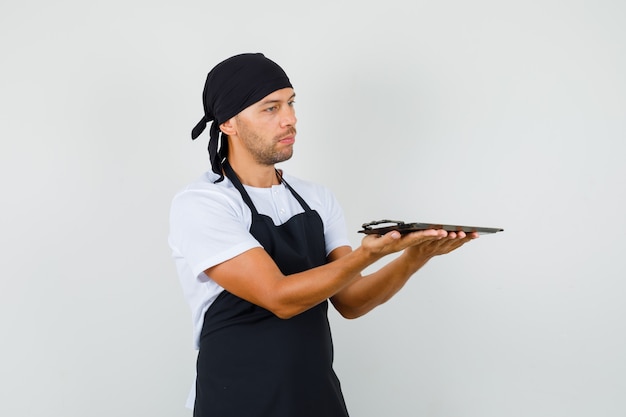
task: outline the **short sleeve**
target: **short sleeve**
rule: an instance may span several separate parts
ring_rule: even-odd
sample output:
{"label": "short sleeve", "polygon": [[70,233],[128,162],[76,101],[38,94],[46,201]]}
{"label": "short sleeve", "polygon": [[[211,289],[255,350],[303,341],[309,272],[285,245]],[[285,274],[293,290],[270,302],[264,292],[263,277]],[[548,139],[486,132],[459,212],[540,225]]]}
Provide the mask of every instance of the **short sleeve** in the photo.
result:
{"label": "short sleeve", "polygon": [[187,189],[176,195],[172,203],[170,215],[170,244],[176,256],[183,257],[194,275],[202,280],[206,277],[201,274],[207,269],[234,257],[252,248],[261,246],[257,240],[249,233],[250,217],[249,210],[228,195],[211,189]]}
{"label": "short sleeve", "polygon": [[343,246],[350,246],[350,243],[347,237],[347,232],[344,214],[339,202],[331,191],[323,186],[324,192],[324,196],[322,202],[324,209],[324,216],[323,221],[327,255],[337,248]]}

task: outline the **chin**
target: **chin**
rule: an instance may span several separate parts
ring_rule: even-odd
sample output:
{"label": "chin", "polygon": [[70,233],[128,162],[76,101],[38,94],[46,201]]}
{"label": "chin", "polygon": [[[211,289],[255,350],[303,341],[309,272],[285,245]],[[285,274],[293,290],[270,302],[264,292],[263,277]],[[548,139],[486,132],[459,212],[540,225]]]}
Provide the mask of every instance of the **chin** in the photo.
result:
{"label": "chin", "polygon": [[286,161],[290,159],[293,155],[293,150],[288,151],[290,152],[286,152],[280,155],[277,155],[276,162],[277,163]]}

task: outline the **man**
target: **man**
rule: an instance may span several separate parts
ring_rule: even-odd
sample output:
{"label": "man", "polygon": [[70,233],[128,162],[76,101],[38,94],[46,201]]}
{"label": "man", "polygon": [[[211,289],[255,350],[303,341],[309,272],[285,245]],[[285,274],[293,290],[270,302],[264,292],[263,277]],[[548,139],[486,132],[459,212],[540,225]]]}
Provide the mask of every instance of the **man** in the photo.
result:
{"label": "man", "polygon": [[[191,133],[194,140],[211,121],[209,148],[212,170],[176,195],[172,204],[170,242],[184,292],[192,310],[195,345],[199,349],[195,390],[194,416],[239,417],[269,416],[274,417],[344,417],[348,415],[338,380],[332,368],[333,348],[327,316],[328,299],[345,318],[357,318],[391,298],[430,258],[453,251],[479,235],[430,230],[401,235],[396,230],[381,236],[367,235],[356,250],[350,249],[342,212],[335,198],[326,188],[293,177],[275,168],[275,164],[291,158],[296,137],[295,94],[287,75],[278,65],[261,54],[241,54],[223,61],[209,72],[203,93],[204,117]],[[362,277],[360,272],[385,256],[400,251],[404,253],[378,271]]]}

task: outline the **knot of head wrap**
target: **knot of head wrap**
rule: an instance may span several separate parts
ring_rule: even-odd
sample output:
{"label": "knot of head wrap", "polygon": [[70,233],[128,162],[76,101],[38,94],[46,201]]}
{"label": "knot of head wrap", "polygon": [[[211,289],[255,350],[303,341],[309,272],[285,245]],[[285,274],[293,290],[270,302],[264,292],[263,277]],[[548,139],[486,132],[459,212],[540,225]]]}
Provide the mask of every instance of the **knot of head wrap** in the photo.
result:
{"label": "knot of head wrap", "polygon": [[207,76],[203,93],[203,99],[204,115],[200,121],[192,130],[191,139],[196,139],[205,129],[208,123],[212,122],[208,147],[209,156],[213,171],[221,177],[216,182],[223,181],[222,163],[228,154],[228,143],[227,138],[220,130],[219,125],[233,117],[249,106],[259,101],[276,90],[292,86],[284,70],[277,64],[260,53],[249,53],[234,56],[223,61],[214,67]]}

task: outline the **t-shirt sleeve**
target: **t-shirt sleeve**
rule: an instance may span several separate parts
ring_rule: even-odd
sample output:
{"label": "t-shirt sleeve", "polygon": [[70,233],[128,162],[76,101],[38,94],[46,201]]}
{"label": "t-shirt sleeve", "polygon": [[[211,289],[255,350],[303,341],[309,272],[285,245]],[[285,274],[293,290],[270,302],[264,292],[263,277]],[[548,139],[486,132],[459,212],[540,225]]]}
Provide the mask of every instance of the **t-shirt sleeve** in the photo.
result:
{"label": "t-shirt sleeve", "polygon": [[176,255],[184,258],[193,274],[201,280],[206,280],[205,270],[230,259],[250,249],[261,246],[257,240],[249,233],[249,221],[246,225],[246,215],[249,219],[249,213],[244,212],[245,208],[227,196],[215,191],[199,189],[181,191],[173,200],[170,215],[170,244]]}
{"label": "t-shirt sleeve", "polygon": [[324,207],[324,218],[323,218],[326,247],[326,255],[330,254],[335,249],[342,246],[350,246],[350,242],[347,236],[347,232],[344,214],[339,202],[331,191],[324,187],[322,203]]}

